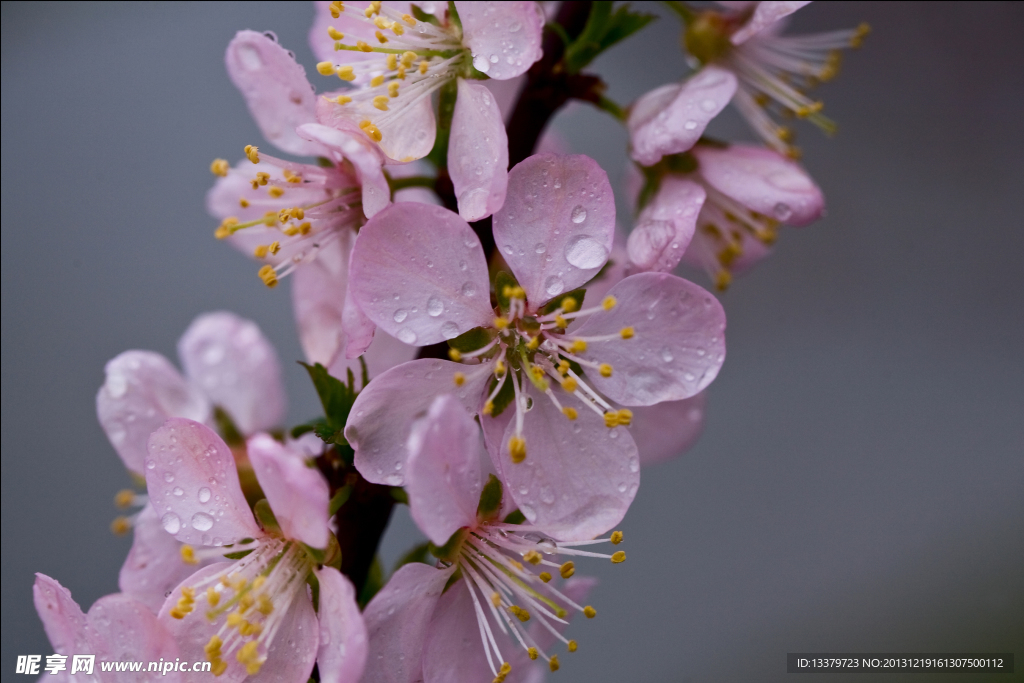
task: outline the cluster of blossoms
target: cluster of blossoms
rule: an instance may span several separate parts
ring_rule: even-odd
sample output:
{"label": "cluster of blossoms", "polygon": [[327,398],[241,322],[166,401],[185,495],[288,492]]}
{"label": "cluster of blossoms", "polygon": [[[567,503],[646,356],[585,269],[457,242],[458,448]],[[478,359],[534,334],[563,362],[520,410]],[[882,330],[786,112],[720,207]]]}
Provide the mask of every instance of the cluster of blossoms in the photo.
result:
{"label": "cluster of blossoms", "polygon": [[[686,81],[657,88],[624,110],[594,89],[580,97],[618,115],[629,131],[634,226],[625,240],[618,234],[613,189],[604,170],[588,156],[544,152],[512,160],[499,81],[543,92],[546,77],[576,78],[581,54],[640,30],[652,17],[565,2],[545,35],[545,8],[535,2],[364,3],[318,2],[310,39],[320,76],[341,80],[319,95],[300,64],[270,33],[240,31],[227,47],[226,66],[267,140],[293,161],[248,144],[238,164],[217,158],[207,208],[221,222],[214,234],[259,261],[258,275],[269,288],[290,276],[296,326],[325,415],[287,431],[281,363],[257,324],[222,311],[199,316],[178,343],[183,373],[162,355],[133,349],[108,362],[96,414],[114,449],[145,492],[121,491],[117,503],[138,510],[114,520],[114,531],[135,533],[116,593],[83,612],[58,582],[39,574],[35,602],[54,648],[61,654],[83,646],[118,659],[182,658],[209,663],[208,673],[170,672],[183,680],[388,681],[536,680],[579,647],[567,630],[574,615],[597,616],[586,597],[596,581],[576,575],[576,561],[624,562],[622,522],[639,488],[641,466],[679,455],[695,441],[702,428],[706,393],[725,360],[725,312],[712,293],[672,273],[681,262],[705,270],[719,289],[767,254],[781,224],[804,226],[823,214],[823,194],[797,162],[791,132],[772,117],[791,115],[833,129],[807,90],[836,75],[839,48],[859,44],[866,29],[795,38],[781,35],[782,19],[805,2],[721,3],[722,10],[668,3],[684,20],[684,45],[695,72]],[[387,580],[371,563],[395,502],[405,504],[428,542],[412,551]],[[725,144],[705,136],[705,127],[732,101],[767,145]],[[558,22],[575,12],[586,19],[581,48]]]}

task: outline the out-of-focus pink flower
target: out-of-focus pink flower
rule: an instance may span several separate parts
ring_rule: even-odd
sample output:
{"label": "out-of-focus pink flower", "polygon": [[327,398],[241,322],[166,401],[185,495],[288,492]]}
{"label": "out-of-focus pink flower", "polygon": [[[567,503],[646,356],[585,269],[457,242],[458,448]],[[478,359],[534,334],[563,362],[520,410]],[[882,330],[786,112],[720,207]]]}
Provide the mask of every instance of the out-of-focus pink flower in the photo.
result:
{"label": "out-of-focus pink flower", "polygon": [[[86,615],[72,597],[70,591],[48,576],[37,572],[33,590],[34,604],[55,653],[66,657],[63,672],[44,676],[43,680],[70,681],[87,680],[108,683],[125,680],[174,682],[182,680],[179,671],[151,672],[144,667],[142,671],[129,674],[103,671],[100,662],[151,661],[177,661],[179,650],[172,636],[146,606],[126,594],[112,594],[96,600]],[[75,670],[74,655],[90,654],[95,656],[91,671]]]}
{"label": "out-of-focus pink flower", "polygon": [[535,2],[455,2],[458,17],[441,15],[436,23],[413,19],[408,3],[317,3],[317,17],[309,38],[314,52],[321,61],[317,70],[324,75],[335,75],[356,85],[320,99],[316,108],[321,122],[346,127],[358,125],[392,162],[406,162],[426,156],[435,144],[436,126],[431,95],[454,81],[458,91],[454,111],[442,114],[451,117],[447,164],[462,218],[471,222],[493,214],[504,202],[507,184],[508,146],[502,115],[495,97],[475,76],[508,81],[526,72],[541,55],[542,15]]}
{"label": "out-of-focus pink flower", "polygon": [[403,364],[377,377],[355,402],[346,431],[360,471],[369,481],[398,485],[404,483],[405,441],[411,421],[439,394],[454,393],[471,414],[481,414],[489,452],[525,518],[563,540],[592,537],[620,521],[638,486],[639,457],[628,430],[632,412],[612,405],[639,406],[691,397],[712,382],[724,358],[724,313],[715,298],[696,285],[664,273],[643,273],[621,280],[599,304],[580,310],[581,301],[561,297],[587,283],[605,266],[614,240],[614,205],[606,174],[593,160],[583,156],[536,155],[511,169],[508,201],[494,217],[495,242],[518,281],[495,294],[506,303],[492,309],[486,265],[476,234],[452,212],[398,204],[387,209],[365,225],[352,257],[354,296],[361,309],[383,330],[410,344],[424,345],[445,341],[477,328],[475,349],[451,353],[459,362],[425,359]]}
{"label": "out-of-focus pink flower", "polygon": [[[366,658],[366,631],[350,581],[313,552],[329,550],[329,489],[320,472],[306,466],[303,453],[261,433],[249,439],[247,452],[274,519],[274,526],[258,525],[241,491],[232,452],[219,436],[203,424],[175,417],[151,435],[146,469],[147,487],[164,530],[184,545],[183,556],[195,558],[241,554],[234,562],[217,562],[200,569],[172,591],[157,617],[175,638],[184,659],[211,662],[214,675],[233,681],[243,680],[305,683],[316,661],[322,681],[336,683],[359,680]],[[315,577],[319,588],[316,610],[310,599],[306,583]],[[201,680],[205,673],[185,680]]]}
{"label": "out-of-focus pink flower", "polygon": [[[562,544],[551,539],[542,527],[501,523],[502,487],[493,476],[484,488],[478,427],[457,398],[443,395],[434,401],[425,417],[415,425],[409,438],[408,489],[411,515],[443,558],[437,568],[415,563],[402,567],[367,607],[366,618],[370,636],[370,653],[366,675],[368,681],[422,681],[433,683],[475,680],[527,681],[541,673],[530,661],[542,659],[552,671],[559,669],[558,655],[550,651],[553,641],[559,640],[573,653],[578,644],[561,634],[571,614],[582,611],[588,618],[597,615],[593,607],[581,605],[594,580],[571,578],[576,571],[572,559],[587,557],[622,562],[626,554],[620,551],[610,555],[585,549],[594,543],[622,542],[621,531],[609,538]],[[569,580],[558,589],[552,582],[553,574]]]}

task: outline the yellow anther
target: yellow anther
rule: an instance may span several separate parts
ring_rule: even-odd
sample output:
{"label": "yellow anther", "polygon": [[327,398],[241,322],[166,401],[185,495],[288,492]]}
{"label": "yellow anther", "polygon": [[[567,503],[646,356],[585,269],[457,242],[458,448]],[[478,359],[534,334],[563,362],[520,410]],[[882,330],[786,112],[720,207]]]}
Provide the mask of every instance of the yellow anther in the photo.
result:
{"label": "yellow anther", "polygon": [[416,25],[416,20],[411,15],[407,14],[403,14],[401,18],[408,26],[413,27]]}
{"label": "yellow anther", "polygon": [[357,41],[356,46],[357,49],[364,52],[372,52],[373,48],[370,45],[363,41]]}
{"label": "yellow anther", "polygon": [[570,352],[577,354],[584,353],[587,349],[587,342],[583,340],[578,339],[574,340],[570,347]]}
{"label": "yellow anther", "polygon": [[554,672],[560,669],[560,665],[559,661],[557,655],[552,655],[548,663],[550,671]]}
{"label": "yellow anther", "polygon": [[623,531],[617,530],[612,533],[610,537],[610,541],[613,545],[617,545],[623,541]]}
{"label": "yellow anther", "polygon": [[529,647],[527,650],[527,654],[531,660],[535,660],[539,657],[539,652],[536,647]]}
{"label": "yellow anther", "polygon": [[211,607],[215,607],[219,603],[220,595],[213,586],[209,586],[206,591],[207,602]]}
{"label": "yellow anther", "polygon": [[589,619],[596,617],[596,611],[593,607],[588,605],[584,607],[583,612],[585,616]]}
{"label": "yellow anther", "polygon": [[188,544],[183,544],[180,549],[181,560],[187,564],[193,565],[198,564],[198,560],[195,556],[194,548]]}
{"label": "yellow anther", "polygon": [[404,34],[405,30],[403,26],[402,26],[396,22],[392,24],[391,29],[396,36],[400,36]]}
{"label": "yellow anther", "polygon": [[572,377],[566,377],[561,383],[562,389],[570,393],[575,392],[578,386],[577,380]]}
{"label": "yellow anther", "polygon": [[377,127],[367,120],[360,123],[360,128],[372,139],[377,142],[382,141],[382,135]]}
{"label": "yellow anther", "polygon": [[110,527],[112,533],[116,535],[123,535],[128,533],[132,528],[130,520],[123,516],[119,516],[112,520]]}
{"label": "yellow anther", "polygon": [[456,386],[461,387],[465,382],[466,377],[464,373],[460,372],[456,372],[453,376],[453,380]]}
{"label": "yellow anther", "polygon": [[244,613],[255,604],[255,600],[251,594],[245,593],[239,598],[238,607],[240,613]]}
{"label": "yellow anther", "polygon": [[252,676],[257,675],[261,667],[261,662],[255,661],[246,665],[246,671],[248,675]]}
{"label": "yellow anther", "polygon": [[265,172],[257,172],[255,177],[256,183],[260,186],[266,186],[270,178],[270,174]]}
{"label": "yellow anther", "polygon": [[204,647],[204,652],[211,656],[219,656],[223,642],[221,638],[215,634],[210,639]]}
{"label": "yellow anther", "polygon": [[259,259],[265,258],[267,256],[269,249],[269,245],[257,245],[254,250],[254,256]]}
{"label": "yellow anther", "polygon": [[543,368],[538,365],[532,365],[530,369],[531,374],[535,380],[542,380],[545,376],[545,372]]}
{"label": "yellow anther", "polygon": [[243,208],[247,208],[250,204],[250,202],[244,197],[240,197],[239,202],[240,207]]}
{"label": "yellow anther", "polygon": [[266,580],[265,576],[261,575],[254,579],[252,583],[252,588],[254,591],[259,589],[265,584]]}
{"label": "yellow anther", "polygon": [[576,409],[568,406],[562,408],[563,414],[570,420],[576,420],[578,417],[578,413]]}
{"label": "yellow anther", "polygon": [[509,609],[510,612],[519,619],[523,623],[530,621],[530,615],[527,610],[513,604]]}
{"label": "yellow anther", "polygon": [[493,592],[491,596],[491,602],[495,607],[499,607],[501,602],[501,597],[499,593]]}
{"label": "yellow anther", "polygon": [[[330,37],[334,40],[343,40],[345,35],[332,26],[329,26],[327,31]],[[325,75],[330,75],[331,71],[323,74]],[[318,71],[320,65],[318,63]]]}
{"label": "yellow anther", "polygon": [[406,67],[410,67],[414,62],[417,56],[414,52],[410,51],[406,51],[401,57],[402,62]]}
{"label": "yellow anther", "polygon": [[256,641],[250,641],[243,645],[240,649],[236,656],[239,662],[245,664],[252,662],[257,661],[258,657],[257,649],[258,645]]}
{"label": "yellow anther", "polygon": [[131,506],[135,499],[135,492],[130,489],[122,489],[115,495],[114,502],[117,507],[123,509]]}
{"label": "yellow anther", "polygon": [[278,283],[276,272],[273,267],[269,265],[265,265],[258,270],[258,275],[267,287],[271,288],[275,287]]}
{"label": "yellow anther", "polygon": [[531,340],[526,345],[529,350],[534,351],[539,347],[541,341],[540,336],[536,336],[529,339]]}
{"label": "yellow anther", "polygon": [[629,339],[633,337],[635,333],[633,326],[628,326],[621,329],[620,334],[622,339]]}
{"label": "yellow anther", "polygon": [[525,561],[531,564],[536,565],[542,561],[542,557],[540,553],[536,550],[531,549],[526,553],[522,556]]}
{"label": "yellow anther", "polygon": [[300,234],[305,235],[309,233],[311,229],[311,222],[303,222],[298,226],[298,230]]}
{"label": "yellow anther", "polygon": [[366,17],[369,18],[378,13],[379,15],[382,3],[380,0],[373,0],[369,5],[366,10]]}
{"label": "yellow anther", "polygon": [[561,359],[557,367],[557,370],[560,375],[565,376],[571,368],[571,364],[566,359]]}
{"label": "yellow anther", "polygon": [[546,572],[541,572],[538,576],[542,582],[546,583],[550,581],[552,577],[550,573]]}
{"label": "yellow anther", "polygon": [[505,364],[503,360],[500,359],[495,362],[494,372],[496,376],[500,376],[505,374],[506,368]]}
{"label": "yellow anther", "polygon": [[731,283],[732,277],[728,271],[724,270],[719,270],[715,276],[715,286],[718,291],[725,291]]}
{"label": "yellow anther", "polygon": [[568,321],[561,315],[557,313],[555,320],[556,326],[563,329],[568,326]]}
{"label": "yellow anther", "polygon": [[230,167],[226,160],[218,158],[211,163],[210,169],[213,174],[217,176],[224,177],[227,175]]}
{"label": "yellow anther", "polygon": [[233,234],[234,230],[233,228],[238,224],[238,219],[235,217],[228,217],[223,220],[220,226],[219,225],[214,234],[217,239],[223,239]]}
{"label": "yellow anther", "polygon": [[499,316],[494,319],[494,327],[500,330],[505,330],[509,325],[508,319],[502,316]]}
{"label": "yellow anther", "polygon": [[429,64],[427,60],[422,60],[419,64],[418,70],[421,75],[425,75],[429,68]]}
{"label": "yellow anther", "polygon": [[[316,64],[316,68],[319,73],[324,76],[328,76],[332,75],[335,71],[334,65],[329,61],[322,61]],[[331,31],[335,30],[332,27],[330,30]]]}
{"label": "yellow anther", "polygon": [[515,560],[510,559],[509,562],[510,564],[521,572],[524,571],[524,566],[519,562]]}
{"label": "yellow anther", "polygon": [[401,64],[397,67],[396,78],[400,80],[405,80],[406,70],[406,66],[403,64]]}
{"label": "yellow anther", "polygon": [[283,234],[290,237],[299,234],[299,228],[295,226],[289,226],[282,229]]}
{"label": "yellow anther", "polygon": [[375,35],[378,40],[382,45],[388,42],[388,38],[379,30],[375,31]]}
{"label": "yellow anther", "polygon": [[297,220],[302,220],[304,217],[304,210],[300,207],[293,207],[288,211],[291,217]]}
{"label": "yellow anther", "polygon": [[195,593],[195,587],[185,586],[181,589],[183,600],[187,600],[190,605],[193,601],[194,603]]}
{"label": "yellow anther", "polygon": [[356,77],[352,66],[339,66],[336,71],[337,76],[342,80],[351,82],[355,80]]}
{"label": "yellow anther", "polygon": [[493,680],[493,683],[503,683],[511,671],[511,667],[508,662],[504,662],[500,668],[496,676]]}
{"label": "yellow anther", "polygon": [[618,412],[613,410],[605,412],[603,415],[605,426],[609,428],[613,428],[618,426]]}
{"label": "yellow anther", "polygon": [[494,408],[494,404],[492,400],[487,400],[484,405],[482,413],[489,416],[492,415]]}
{"label": "yellow anther", "polygon": [[570,313],[575,311],[578,307],[578,303],[574,297],[569,296],[562,299],[561,308],[563,312]]}
{"label": "yellow anther", "polygon": [[599,365],[599,373],[604,377],[611,377],[613,373],[613,369],[611,365],[607,363],[603,363]]}
{"label": "yellow anther", "polygon": [[616,306],[617,302],[616,298],[610,295],[606,296],[602,303],[602,308],[607,311],[611,310]]}
{"label": "yellow anther", "polygon": [[866,36],[870,33],[871,29],[867,23],[861,23],[857,28],[854,35],[851,38],[850,43],[852,47],[857,48],[861,47]]}
{"label": "yellow anther", "polygon": [[525,438],[518,436],[512,436],[509,441],[509,452],[512,462],[517,464],[523,462],[525,459],[527,454]]}
{"label": "yellow anther", "polygon": [[452,361],[457,362],[461,361],[462,356],[461,352],[454,348],[450,348],[448,352],[449,357]]}
{"label": "yellow anther", "polygon": [[344,11],[344,4],[340,0],[336,0],[329,5],[329,9],[331,13],[334,18],[339,18],[340,14]]}
{"label": "yellow anther", "polygon": [[396,70],[398,65],[397,60],[398,58],[396,54],[388,54],[386,58],[386,68],[391,71]]}
{"label": "yellow anther", "polygon": [[218,658],[211,661],[211,671],[215,677],[219,677],[221,675],[225,672],[227,668],[227,664],[222,659]]}
{"label": "yellow anther", "polygon": [[574,575],[575,569],[573,561],[567,561],[561,565],[560,570],[560,574],[563,579],[567,579]]}
{"label": "yellow anther", "polygon": [[614,553],[611,558],[611,562],[616,564],[624,562],[626,558],[625,552],[620,550]]}
{"label": "yellow anther", "polygon": [[569,640],[567,644],[568,652],[572,653],[576,652],[578,648],[578,643],[574,640]]}
{"label": "yellow anther", "polygon": [[394,98],[398,96],[399,92],[399,85],[400,85],[397,81],[393,81],[388,84],[388,91],[389,97]]}
{"label": "yellow anther", "polygon": [[378,75],[371,79],[370,83],[371,87],[378,87],[384,83],[385,79],[384,75],[380,74],[382,75]]}
{"label": "yellow anther", "polygon": [[244,152],[249,160],[254,164],[259,163],[258,147],[251,145],[246,145],[244,148]]}
{"label": "yellow anther", "polygon": [[630,409],[623,408],[618,411],[617,417],[617,421],[618,425],[623,426],[630,426],[633,415]]}
{"label": "yellow anther", "polygon": [[257,600],[257,610],[262,614],[266,616],[272,613],[274,608],[272,601],[267,595],[261,594]]}
{"label": "yellow anther", "polygon": [[246,621],[239,612],[232,612],[227,615],[226,620],[226,625],[232,628],[237,628]]}
{"label": "yellow anther", "polygon": [[268,193],[271,197],[276,198],[282,197],[285,191],[281,188],[276,186],[272,186],[268,188]]}

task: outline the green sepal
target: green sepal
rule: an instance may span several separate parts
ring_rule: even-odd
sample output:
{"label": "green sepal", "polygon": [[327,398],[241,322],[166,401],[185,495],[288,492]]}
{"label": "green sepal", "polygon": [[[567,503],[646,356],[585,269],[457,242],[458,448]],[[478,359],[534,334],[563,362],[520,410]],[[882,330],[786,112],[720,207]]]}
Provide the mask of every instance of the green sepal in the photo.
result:
{"label": "green sepal", "polygon": [[261,498],[254,506],[254,513],[257,520],[263,529],[269,532],[280,534],[281,530],[280,526],[266,498]]}
{"label": "green sepal", "polygon": [[245,550],[227,553],[223,555],[224,558],[232,560],[236,560],[241,559],[253,552],[254,548],[250,548]]}
{"label": "green sepal", "polygon": [[485,346],[494,339],[497,333],[493,328],[477,327],[467,331],[452,339],[448,340],[448,345],[452,348],[463,353],[475,351]]}
{"label": "green sepal", "polygon": [[221,406],[214,406],[213,415],[215,424],[217,431],[226,443],[230,446],[239,445],[245,443],[245,438],[238,429],[230,415]]}
{"label": "green sepal", "polygon": [[516,287],[520,285],[513,275],[503,270],[496,272],[494,283],[495,294],[499,307],[503,313],[507,313],[510,309],[510,299],[504,293],[505,287]]}
{"label": "green sepal", "polygon": [[628,4],[622,4],[613,12],[613,2],[609,1],[592,2],[590,15],[582,32],[566,49],[564,60],[568,73],[577,73],[602,52],[640,30],[657,18],[655,15],[633,12]]}
{"label": "green sepal", "polygon": [[382,564],[379,554],[375,556],[370,567],[364,584],[359,594],[357,601],[361,609],[365,607],[368,603],[384,585],[384,573]]}
{"label": "green sepal", "polygon": [[393,499],[398,503],[402,504],[409,505],[409,498],[407,493],[404,488],[400,487],[392,487],[390,492]]}
{"label": "green sepal", "polygon": [[300,544],[307,556],[315,563],[322,566],[332,566],[336,568],[340,568],[341,560],[341,550],[337,540],[333,533],[329,533],[328,543],[326,547],[322,549],[316,548],[300,542]]}
{"label": "green sepal", "polygon": [[458,91],[457,86],[457,79],[452,79],[439,89],[437,129],[434,146],[426,158],[437,168],[447,168],[447,158],[451,124],[453,118]]}
{"label": "green sepal", "polygon": [[425,542],[415,546],[404,554],[396,563],[392,573],[393,573],[406,564],[415,563],[433,564],[428,558],[430,554],[430,542]]}
{"label": "green sepal", "polygon": [[457,558],[460,549],[468,535],[468,529],[461,528],[452,535],[444,545],[439,547],[430,542],[429,547],[430,553],[439,559],[450,562],[454,562]]}
{"label": "green sepal", "polygon": [[311,600],[313,608],[319,613],[319,593],[320,587],[318,578],[315,573],[311,571],[308,574],[306,578],[306,583],[310,586],[311,592]]}
{"label": "green sepal", "polygon": [[330,500],[329,507],[329,516],[333,517],[348,500],[352,492],[352,486],[346,484],[337,490]]}
{"label": "green sepal", "polygon": [[517,508],[508,514],[503,521],[507,524],[521,524],[526,521],[525,515]]}
{"label": "green sepal", "polygon": [[316,159],[317,165],[324,168],[334,168],[335,166],[332,160],[326,157],[318,156]]}
{"label": "green sepal", "polygon": [[414,3],[411,3],[411,7],[412,13],[415,19],[432,24],[436,26],[439,25],[439,21],[435,16],[424,11]]}
{"label": "green sepal", "polygon": [[[490,416],[494,418],[498,417],[513,401],[515,397],[514,389],[509,378],[506,376],[503,380],[500,378],[492,378],[488,391],[488,396],[493,392],[499,381],[503,381],[504,383],[493,400],[493,408]],[[508,372],[513,371],[509,368]]]}
{"label": "green sepal", "polygon": [[570,297],[574,298],[578,307],[574,310],[579,310],[583,303],[586,291],[586,288],[578,288],[560,295],[551,300],[541,308],[539,314],[544,315],[550,314],[561,306],[564,299]]}
{"label": "green sepal", "polygon": [[449,0],[447,4],[448,10],[448,19],[457,29],[457,34],[460,40],[462,36],[463,32],[461,19],[457,10],[456,4],[453,0]]}
{"label": "green sepal", "polygon": [[486,522],[496,520],[500,512],[503,495],[503,487],[501,482],[494,474],[490,474],[487,482],[482,489],[478,505],[477,514],[477,520],[480,522]]}
{"label": "green sepal", "polygon": [[350,370],[347,384],[329,374],[326,368],[321,364],[309,365],[300,361],[301,366],[305,367],[313,383],[325,412],[325,418],[312,421],[297,428],[313,432],[328,444],[347,445],[344,435],[344,429],[350,412],[357,395],[354,385],[354,377]]}

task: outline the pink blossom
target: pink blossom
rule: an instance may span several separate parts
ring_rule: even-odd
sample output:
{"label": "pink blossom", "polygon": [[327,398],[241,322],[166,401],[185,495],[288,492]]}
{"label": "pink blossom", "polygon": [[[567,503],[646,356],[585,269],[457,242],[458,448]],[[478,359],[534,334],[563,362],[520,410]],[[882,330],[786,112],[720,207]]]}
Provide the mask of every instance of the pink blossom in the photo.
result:
{"label": "pink blossom", "polygon": [[318,71],[356,84],[318,102],[318,117],[325,123],[348,127],[356,124],[393,162],[406,162],[426,156],[435,144],[436,124],[431,95],[454,82],[458,94],[451,120],[447,165],[462,218],[471,222],[493,214],[504,202],[507,184],[508,146],[503,120],[496,98],[476,77],[509,81],[526,72],[541,55],[542,15],[534,2],[455,2],[459,22],[452,16],[439,15],[437,24],[413,19],[407,3],[317,3],[317,18],[309,39],[319,59]]}
{"label": "pink blossom", "polygon": [[383,330],[412,345],[444,342],[478,327],[476,349],[451,353],[456,362],[422,359],[401,365],[377,377],[357,398],[345,434],[356,451],[355,464],[367,480],[394,485],[405,483],[405,441],[411,421],[439,394],[454,393],[470,414],[481,414],[489,451],[512,497],[528,520],[564,540],[587,539],[619,523],[638,487],[639,457],[627,428],[633,412],[613,405],[642,406],[691,397],[712,382],[724,358],[724,313],[715,298],[692,283],[663,273],[640,273],[616,283],[596,306],[580,309],[582,302],[559,297],[584,285],[603,269],[614,241],[614,202],[605,172],[586,156],[536,155],[510,171],[508,200],[494,218],[495,241],[519,283],[495,293],[506,301],[495,310],[490,300],[487,267],[476,235],[461,218],[443,209],[396,204],[368,221],[352,254],[354,295],[360,308]]}
{"label": "pink blossom", "polygon": [[[414,563],[401,568],[365,609],[371,649],[366,675],[368,681],[422,681],[433,683],[475,680],[529,681],[540,673],[530,660],[543,660],[553,672],[560,666],[551,644],[560,640],[569,653],[577,651],[577,643],[561,634],[571,614],[581,612],[592,618],[597,611],[581,604],[594,581],[572,578],[576,568],[571,559],[592,558],[622,562],[626,557],[622,550],[610,555],[580,549],[601,542],[621,543],[622,532],[594,541],[563,543],[553,541],[542,527],[501,523],[501,486],[492,475],[485,493],[478,427],[456,397],[442,396],[435,399],[427,415],[415,425],[409,438],[408,487],[411,515],[435,546],[442,560],[436,568]],[[552,576],[570,580],[557,589]]]}
{"label": "pink blossom", "polygon": [[[184,545],[183,556],[211,558],[237,554],[241,558],[207,565],[177,586],[161,608],[157,618],[176,638],[183,658],[211,662],[214,675],[233,681],[243,680],[305,683],[317,661],[322,681],[358,681],[366,659],[366,632],[350,581],[334,568],[322,565],[324,551],[330,554],[329,485],[318,471],[306,466],[303,453],[261,433],[248,440],[248,456],[273,515],[273,525],[264,516],[258,525],[242,493],[230,448],[208,427],[186,419],[171,418],[150,437],[146,472],[147,486],[164,530]],[[312,604],[306,584],[315,578],[319,589],[319,605]]]}
{"label": "pink blossom", "polygon": [[[44,680],[72,681],[89,679],[103,683],[126,680],[124,673],[102,671],[101,662],[150,661],[176,661],[180,653],[172,636],[145,605],[126,594],[114,594],[99,598],[85,614],[66,588],[50,577],[37,572],[33,590],[34,603],[54,652],[67,658],[63,663],[66,669],[55,675],[45,675]],[[141,672],[128,674],[133,681],[155,681],[174,682],[182,680],[180,672],[149,672],[145,664]],[[75,654],[95,654],[91,676],[80,670],[72,675]]]}

